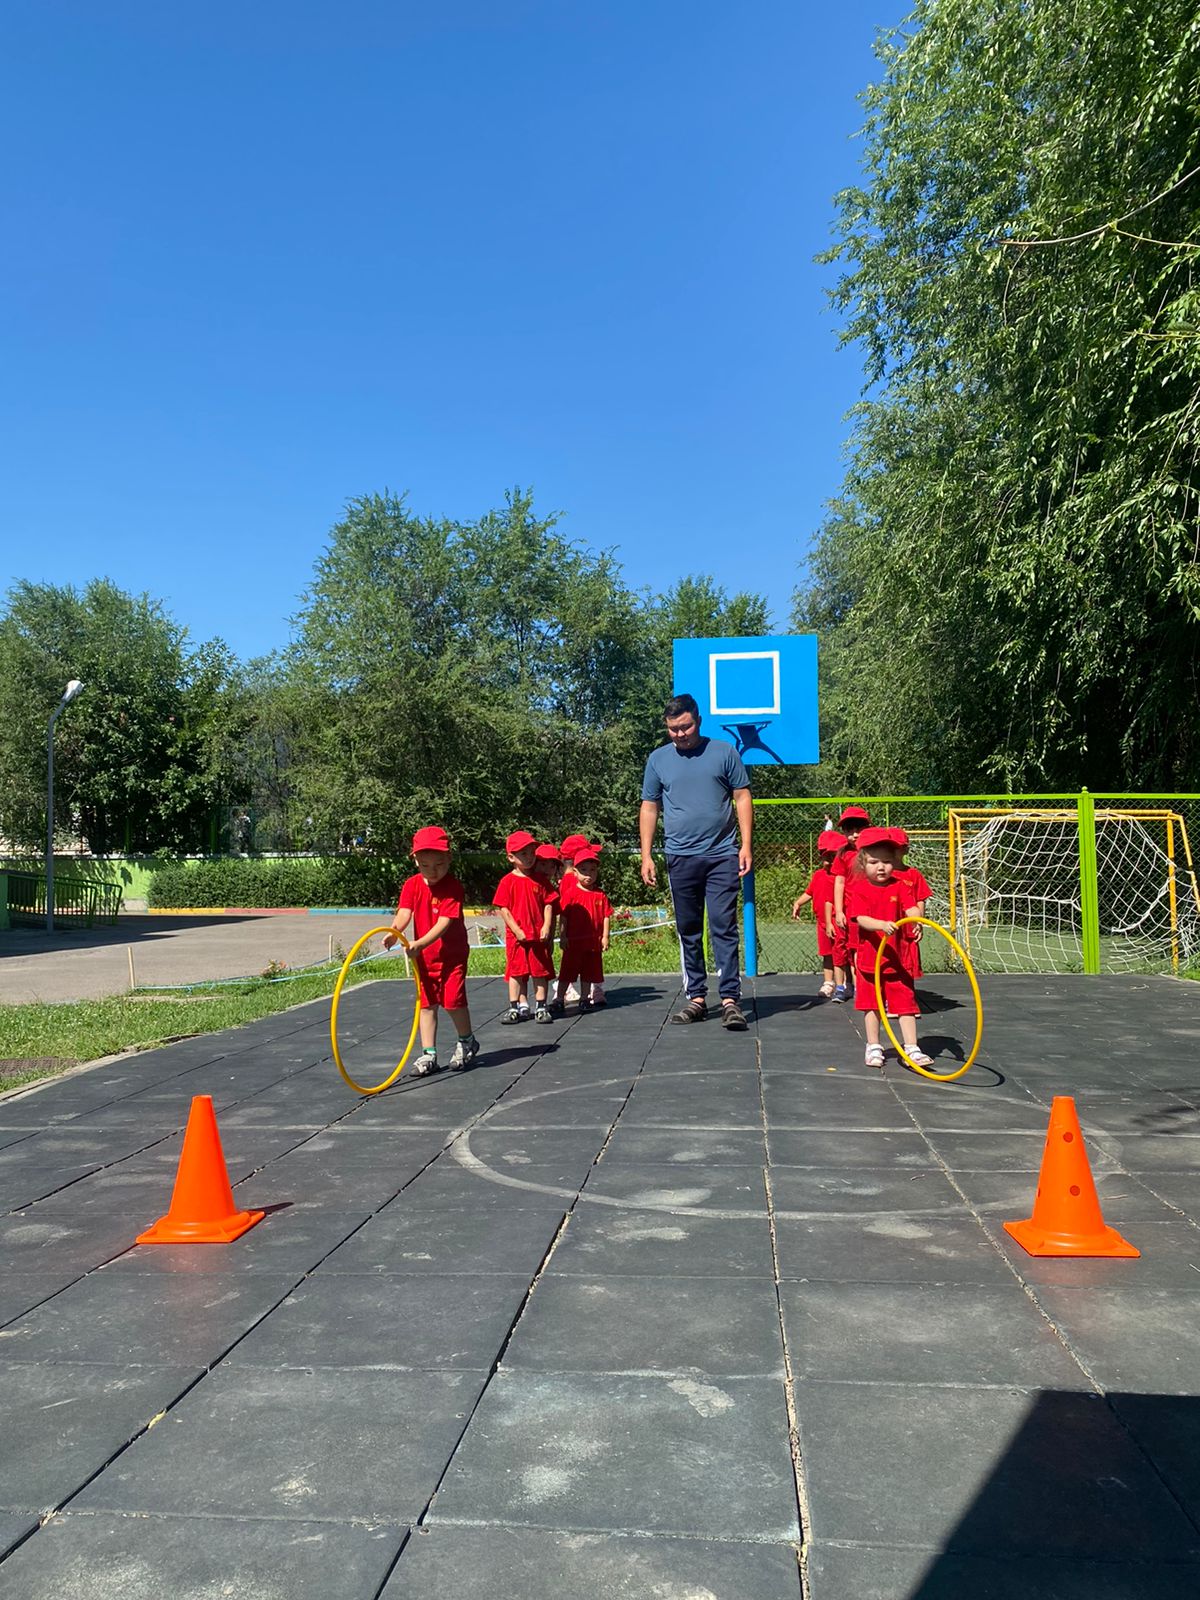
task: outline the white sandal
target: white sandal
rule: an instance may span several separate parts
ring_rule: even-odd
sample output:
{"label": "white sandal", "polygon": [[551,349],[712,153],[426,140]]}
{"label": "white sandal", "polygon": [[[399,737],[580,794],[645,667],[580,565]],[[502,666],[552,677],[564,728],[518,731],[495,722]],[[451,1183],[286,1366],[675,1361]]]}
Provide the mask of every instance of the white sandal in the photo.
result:
{"label": "white sandal", "polygon": [[927,1068],[933,1064],[933,1058],[919,1049],[908,1052],[909,1062],[917,1067]]}
{"label": "white sandal", "polygon": [[821,998],[829,999],[833,996],[835,985],[831,982],[826,982],[821,985],[819,992]]}
{"label": "white sandal", "polygon": [[884,1051],[880,1045],[867,1045],[865,1053],[865,1065],[870,1068],[882,1069],[884,1065]]}

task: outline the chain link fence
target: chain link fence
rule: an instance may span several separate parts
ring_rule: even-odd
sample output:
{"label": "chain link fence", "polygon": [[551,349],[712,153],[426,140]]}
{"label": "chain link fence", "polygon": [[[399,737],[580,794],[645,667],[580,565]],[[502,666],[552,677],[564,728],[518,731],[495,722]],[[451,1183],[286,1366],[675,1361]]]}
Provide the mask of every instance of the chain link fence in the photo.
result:
{"label": "chain link fence", "polygon": [[[755,895],[760,972],[817,972],[820,968],[811,907],[793,921],[790,908],[818,865],[816,838],[850,802],[866,806],[875,825],[904,827],[910,838],[909,863],[920,868],[934,891],[926,913],[956,934],[980,972],[1185,972],[1200,968],[1200,824],[1200,794],[1082,793],[997,796],[980,795],[759,800],[755,808]],[[946,942],[932,935],[922,945],[922,962],[929,973],[957,965]]]}

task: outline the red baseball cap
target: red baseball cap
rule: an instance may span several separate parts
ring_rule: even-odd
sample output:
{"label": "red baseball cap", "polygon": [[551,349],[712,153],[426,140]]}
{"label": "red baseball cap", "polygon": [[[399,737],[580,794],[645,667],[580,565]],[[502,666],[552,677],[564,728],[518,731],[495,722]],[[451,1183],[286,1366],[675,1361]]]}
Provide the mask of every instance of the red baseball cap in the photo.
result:
{"label": "red baseball cap", "polygon": [[876,826],[865,828],[859,836],[857,843],[859,851],[883,844],[895,847],[897,842],[894,836],[894,830],[884,827]]}
{"label": "red baseball cap", "polygon": [[908,849],[910,841],[909,836],[904,828],[897,826],[889,830],[895,843],[902,851]]}
{"label": "red baseball cap", "polygon": [[562,841],[561,852],[562,857],[568,860],[574,860],[577,850],[587,847],[588,841],[582,834],[570,834]]}
{"label": "red baseball cap", "polygon": [[551,843],[542,843],[537,846],[535,854],[536,858],[546,860],[561,860],[561,853],[558,847]]}
{"label": "red baseball cap", "polygon": [[536,844],[536,838],[526,830],[519,830],[510,834],[506,840],[506,850],[510,853],[516,853]]}
{"label": "red baseball cap", "polygon": [[856,805],[850,805],[845,808],[838,820],[843,823],[851,821],[857,821],[865,825],[870,822],[869,812],[864,808]]}
{"label": "red baseball cap", "polygon": [[412,839],[412,848],[414,852],[428,850],[449,852],[450,846],[448,835],[444,829],[438,826],[426,826],[417,830]]}
{"label": "red baseball cap", "polygon": [[848,841],[842,833],[826,829],[819,834],[817,842],[817,852],[834,852],[841,849]]}
{"label": "red baseball cap", "polygon": [[588,845],[584,848],[580,849],[574,857],[574,865],[578,866],[587,863],[598,862],[600,857],[600,847],[593,845]]}

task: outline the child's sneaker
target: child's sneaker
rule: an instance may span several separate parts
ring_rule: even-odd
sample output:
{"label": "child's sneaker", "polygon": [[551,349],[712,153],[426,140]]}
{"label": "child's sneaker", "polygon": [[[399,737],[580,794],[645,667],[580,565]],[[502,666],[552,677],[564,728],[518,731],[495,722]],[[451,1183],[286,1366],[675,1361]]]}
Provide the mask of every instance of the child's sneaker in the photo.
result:
{"label": "child's sneaker", "polygon": [[431,1076],[441,1070],[437,1058],[436,1049],[425,1049],[415,1059],[412,1066],[412,1075],[418,1077]]}
{"label": "child's sneaker", "polygon": [[526,1000],[522,999],[518,1004],[518,1008],[521,1020],[527,1020],[532,1014],[530,1006]]}
{"label": "child's sneaker", "polygon": [[534,1014],[534,1020],[538,1023],[550,1024],[553,1020],[550,1010],[545,1004],[538,1005]]}
{"label": "child's sneaker", "polygon": [[[519,1023],[523,1018],[523,1014],[520,1008],[513,1004],[501,1017],[500,1021],[502,1025],[513,1025]],[[527,1010],[524,1015],[528,1015]]]}
{"label": "child's sneaker", "polygon": [[831,982],[824,982],[821,986],[819,992],[820,997],[827,1000],[832,998],[835,993],[835,985]]}
{"label": "child's sneaker", "polygon": [[562,1000],[554,999],[549,1002],[548,1009],[552,1018],[561,1018],[565,1016],[565,1005]]}
{"label": "child's sneaker", "polygon": [[832,999],[833,1003],[845,1003],[848,998],[847,986],[843,985],[838,985],[833,988]]}
{"label": "child's sneaker", "polygon": [[473,1035],[467,1039],[458,1039],[449,1063],[450,1071],[462,1071],[469,1067],[478,1056],[480,1047],[477,1039]]}

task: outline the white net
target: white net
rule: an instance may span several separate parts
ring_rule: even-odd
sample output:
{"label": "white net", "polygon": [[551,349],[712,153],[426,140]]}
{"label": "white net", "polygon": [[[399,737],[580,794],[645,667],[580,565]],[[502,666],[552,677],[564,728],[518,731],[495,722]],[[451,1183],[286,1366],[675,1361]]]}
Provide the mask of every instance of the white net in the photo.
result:
{"label": "white net", "polygon": [[[980,970],[1007,972],[1083,970],[1083,925],[1077,812],[1067,811],[950,812],[955,858],[954,930]],[[1175,813],[1095,810],[1097,889],[1101,968],[1105,971],[1169,971],[1193,966],[1200,951],[1200,915],[1195,878],[1190,869],[1183,820]]]}

